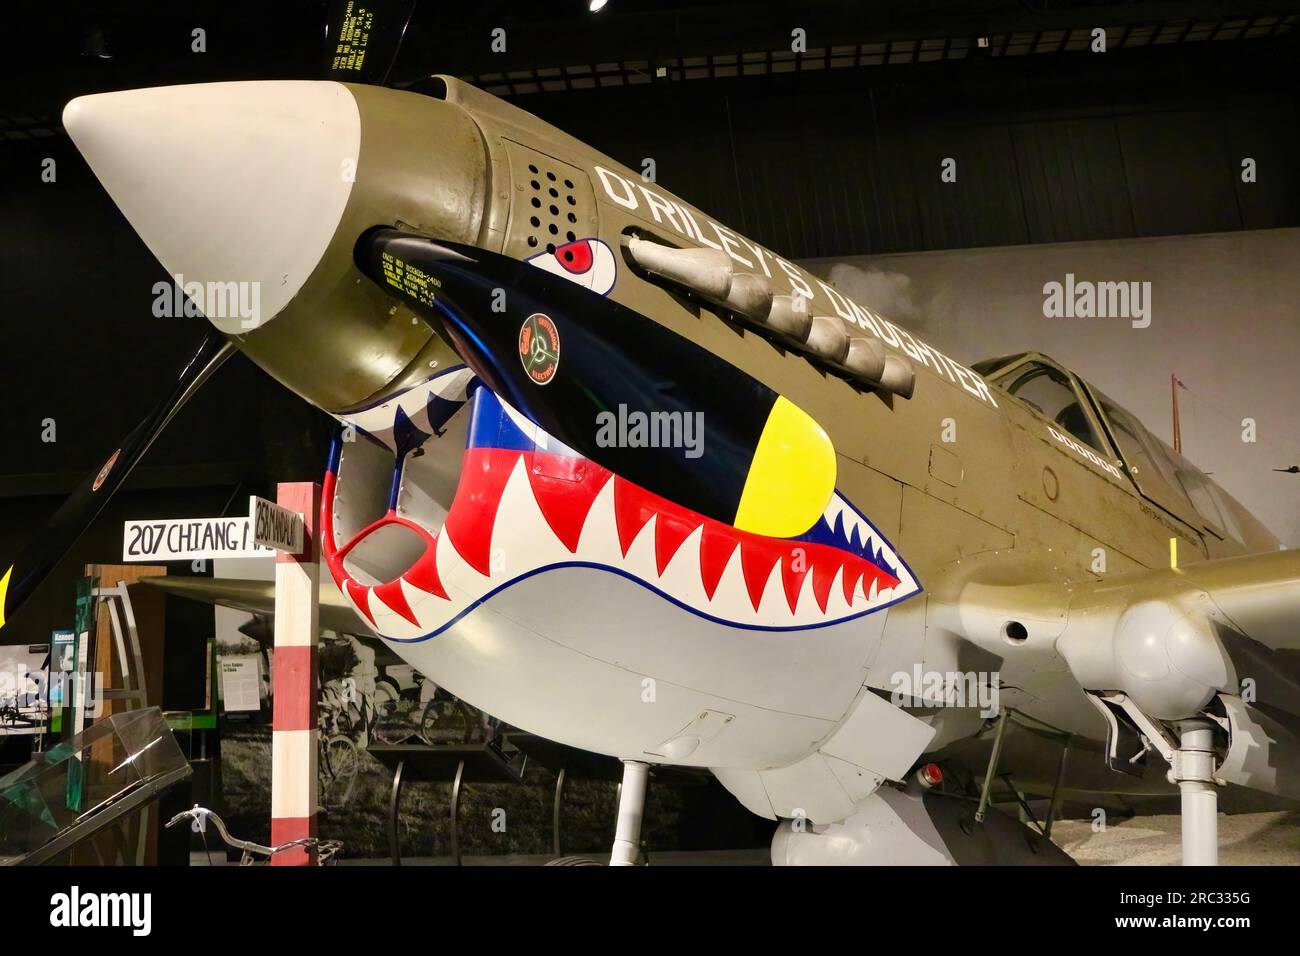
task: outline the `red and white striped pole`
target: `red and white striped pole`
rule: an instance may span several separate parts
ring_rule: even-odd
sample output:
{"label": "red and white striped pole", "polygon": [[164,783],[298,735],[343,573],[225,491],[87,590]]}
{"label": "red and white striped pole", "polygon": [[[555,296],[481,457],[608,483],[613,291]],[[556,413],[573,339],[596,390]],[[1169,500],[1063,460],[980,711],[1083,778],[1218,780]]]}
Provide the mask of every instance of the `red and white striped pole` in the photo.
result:
{"label": "red and white striped pole", "polygon": [[[317,836],[318,782],[318,743],[317,710],[318,680],[319,551],[318,533],[321,485],[308,482],[278,484],[277,503],[287,510],[302,514],[304,523],[302,554],[277,553],[275,594],[271,845],[277,846],[293,840]],[[316,851],[295,848],[273,856],[272,865],[289,866],[316,865]]]}

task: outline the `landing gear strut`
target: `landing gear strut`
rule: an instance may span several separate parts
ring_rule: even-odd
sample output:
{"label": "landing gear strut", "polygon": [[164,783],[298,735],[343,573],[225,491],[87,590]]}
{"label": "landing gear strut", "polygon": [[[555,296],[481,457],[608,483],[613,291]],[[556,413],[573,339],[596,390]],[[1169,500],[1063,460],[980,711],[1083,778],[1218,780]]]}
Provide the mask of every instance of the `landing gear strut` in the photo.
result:
{"label": "landing gear strut", "polygon": [[624,763],[623,779],[620,791],[615,839],[610,861],[610,866],[632,866],[638,863],[640,839],[648,775],[648,764],[627,759]]}
{"label": "landing gear strut", "polygon": [[1217,796],[1215,780],[1214,724],[1207,720],[1189,720],[1178,722],[1179,745],[1171,765],[1170,778],[1179,786],[1181,799],[1181,839],[1184,865],[1217,865]]}
{"label": "landing gear strut", "polygon": [[1118,737],[1115,712],[1122,712],[1139,731],[1145,751],[1157,751],[1169,765],[1168,779],[1179,787],[1181,800],[1180,815],[1183,865],[1217,865],[1217,788],[1222,782],[1216,776],[1216,722],[1205,717],[1173,721],[1172,732],[1165,724],[1151,719],[1125,694],[1117,692],[1099,692],[1088,695],[1112,727],[1108,744],[1113,761]]}

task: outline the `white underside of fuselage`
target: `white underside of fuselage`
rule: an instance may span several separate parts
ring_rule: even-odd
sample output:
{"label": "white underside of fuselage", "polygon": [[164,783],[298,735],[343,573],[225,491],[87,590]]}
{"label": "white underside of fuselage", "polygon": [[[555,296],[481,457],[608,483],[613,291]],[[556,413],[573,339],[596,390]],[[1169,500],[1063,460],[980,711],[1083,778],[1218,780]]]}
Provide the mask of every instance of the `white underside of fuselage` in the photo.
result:
{"label": "white underside of fuselage", "polygon": [[[832,729],[862,687],[865,648],[875,646],[883,614],[814,631],[752,631],[726,627],[686,611],[634,582],[596,567],[558,567],[521,580],[490,597],[434,638],[415,642],[389,642],[393,650],[440,685],[515,726],[581,749],[618,756],[687,765],[759,768],[784,765],[799,758]],[[708,724],[716,734],[684,753],[684,746],[665,748],[706,710],[723,718]]]}

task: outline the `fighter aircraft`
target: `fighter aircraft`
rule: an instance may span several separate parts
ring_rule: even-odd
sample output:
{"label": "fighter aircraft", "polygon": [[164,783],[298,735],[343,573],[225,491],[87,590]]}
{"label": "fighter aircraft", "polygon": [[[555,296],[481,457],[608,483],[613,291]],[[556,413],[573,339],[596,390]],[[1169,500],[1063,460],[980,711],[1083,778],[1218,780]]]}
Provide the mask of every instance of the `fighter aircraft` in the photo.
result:
{"label": "fighter aircraft", "polygon": [[[1236,501],[1087,380],[1035,351],[965,367],[885,317],[641,175],[512,105],[448,76],[431,77],[416,92],[373,85],[391,63],[380,18],[368,34],[343,23],[330,80],[215,83],[89,95],[69,103],[63,121],[78,149],[144,242],[215,327],[164,402],[58,515],[48,534],[0,582],[0,612],[11,613],[93,516],[174,411],[233,348],[340,423],[323,477],[322,558],[340,591],[332,625],[372,632],[437,684],[523,730],[624,760],[628,775],[612,862],[632,862],[647,765],[707,767],[750,812],[781,821],[771,853],[778,863],[1069,862],[1056,848],[988,809],[990,788],[1101,807],[1181,793],[1185,862],[1214,862],[1218,799],[1229,809],[1300,798],[1300,562]],[[208,598],[270,611],[269,585],[213,581]],[[224,308],[247,282],[258,291],[256,314]],[[980,804],[954,795],[961,780],[980,780]]]}

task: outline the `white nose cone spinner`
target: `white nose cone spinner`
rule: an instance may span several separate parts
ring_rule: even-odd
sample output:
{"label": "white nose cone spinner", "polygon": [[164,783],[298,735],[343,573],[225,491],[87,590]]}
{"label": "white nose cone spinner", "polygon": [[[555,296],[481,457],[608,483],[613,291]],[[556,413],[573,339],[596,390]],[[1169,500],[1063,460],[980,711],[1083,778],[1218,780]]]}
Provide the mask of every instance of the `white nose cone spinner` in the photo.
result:
{"label": "white nose cone spinner", "polygon": [[361,125],[357,103],[345,86],[334,82],[260,81],[163,87],[82,96],[68,103],[63,114],[64,126],[97,177],[146,245],[214,325],[227,334],[244,334],[274,317],[297,293],[319,261],[338,226],[351,190],[360,149]]}

